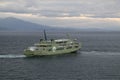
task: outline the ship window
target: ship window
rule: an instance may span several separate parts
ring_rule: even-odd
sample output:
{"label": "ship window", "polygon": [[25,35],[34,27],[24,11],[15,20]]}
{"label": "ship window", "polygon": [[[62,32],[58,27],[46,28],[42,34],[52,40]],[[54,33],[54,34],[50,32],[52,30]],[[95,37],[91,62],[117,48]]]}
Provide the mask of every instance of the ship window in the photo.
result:
{"label": "ship window", "polygon": [[55,49],[57,50],[63,50],[65,48],[61,47],[59,48]]}
{"label": "ship window", "polygon": [[69,46],[65,49],[71,49],[72,47],[73,46]]}
{"label": "ship window", "polygon": [[58,44],[61,46],[66,46],[66,44],[62,43],[63,44]]}
{"label": "ship window", "polygon": [[62,41],[58,42],[55,42],[58,44],[63,43],[67,43],[67,41]]}
{"label": "ship window", "polygon": [[51,45],[39,45],[39,47],[51,47]]}
{"label": "ship window", "polygon": [[64,42],[55,42],[58,44],[62,43]]}
{"label": "ship window", "polygon": [[52,51],[52,49],[48,49],[48,51]]}
{"label": "ship window", "polygon": [[75,48],[78,48],[80,46],[75,46]]}

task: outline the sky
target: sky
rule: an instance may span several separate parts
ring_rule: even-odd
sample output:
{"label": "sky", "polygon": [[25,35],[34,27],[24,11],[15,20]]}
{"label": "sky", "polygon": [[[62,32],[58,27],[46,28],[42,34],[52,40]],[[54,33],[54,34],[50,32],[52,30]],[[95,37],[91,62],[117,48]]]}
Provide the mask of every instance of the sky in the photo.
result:
{"label": "sky", "polygon": [[105,29],[120,30],[120,0],[0,0],[0,18],[13,17],[28,21],[35,23],[47,25],[55,27],[75,28],[92,28]]}

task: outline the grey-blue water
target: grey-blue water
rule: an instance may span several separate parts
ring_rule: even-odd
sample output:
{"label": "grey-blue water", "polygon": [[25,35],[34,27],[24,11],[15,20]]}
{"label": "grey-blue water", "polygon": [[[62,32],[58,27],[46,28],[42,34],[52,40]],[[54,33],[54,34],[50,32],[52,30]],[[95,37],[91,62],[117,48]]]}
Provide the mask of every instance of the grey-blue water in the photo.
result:
{"label": "grey-blue water", "polygon": [[[38,32],[39,33],[14,33],[16,32],[10,33],[5,33],[1,32],[0,35],[0,80],[120,80],[120,32],[68,32],[71,34],[71,38],[77,38],[80,43],[81,40],[82,44],[82,49],[77,53],[64,55],[58,56],[52,56],[33,58],[26,58],[23,54],[23,50],[27,47],[37,42],[39,42],[39,40],[42,36],[42,34]],[[49,31],[48,36],[49,39],[53,38],[57,39],[58,38],[66,38],[65,32],[50,32]]]}

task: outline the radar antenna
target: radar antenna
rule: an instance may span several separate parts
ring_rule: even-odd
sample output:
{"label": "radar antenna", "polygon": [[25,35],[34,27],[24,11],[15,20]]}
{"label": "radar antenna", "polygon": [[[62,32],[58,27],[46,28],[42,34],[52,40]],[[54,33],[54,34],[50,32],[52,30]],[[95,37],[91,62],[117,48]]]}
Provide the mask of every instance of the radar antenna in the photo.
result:
{"label": "radar antenna", "polygon": [[47,37],[45,29],[44,32],[44,39],[47,40]]}

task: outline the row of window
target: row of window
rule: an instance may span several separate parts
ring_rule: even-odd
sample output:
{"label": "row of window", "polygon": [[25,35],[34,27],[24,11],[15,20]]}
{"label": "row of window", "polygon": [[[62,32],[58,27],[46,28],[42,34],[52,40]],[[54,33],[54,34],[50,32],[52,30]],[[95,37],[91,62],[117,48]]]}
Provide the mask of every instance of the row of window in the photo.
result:
{"label": "row of window", "polygon": [[[58,47],[60,48],[56,48],[56,50],[64,50],[64,47]],[[73,46],[69,46],[65,49],[71,49],[72,47]],[[41,50],[46,50],[45,48],[40,48],[42,49],[37,49],[35,50],[40,50],[43,49]],[[48,49],[47,48],[48,51],[52,51],[52,48]],[[80,46],[75,46],[75,48],[78,48]]]}

